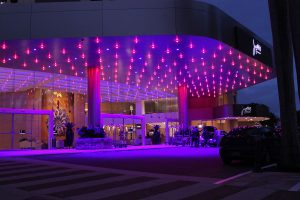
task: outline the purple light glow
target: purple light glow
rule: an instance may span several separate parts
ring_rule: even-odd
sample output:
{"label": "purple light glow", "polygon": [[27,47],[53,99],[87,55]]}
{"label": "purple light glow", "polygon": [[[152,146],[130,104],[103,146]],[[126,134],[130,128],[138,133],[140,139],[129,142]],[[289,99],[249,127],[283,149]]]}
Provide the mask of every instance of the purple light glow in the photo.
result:
{"label": "purple light glow", "polygon": [[[189,95],[194,96],[217,96],[230,91],[236,90],[256,84],[275,77],[271,68],[223,43],[209,38],[196,36],[142,36],[110,37],[81,38],[63,39],[26,40],[0,41],[0,68],[12,68],[47,72],[45,73],[67,75],[67,79],[86,78],[86,67],[91,66],[100,66],[101,72],[101,80],[113,85],[117,85],[117,89],[111,91],[116,92],[130,87],[143,93],[155,92],[158,97],[171,97],[176,95],[177,87],[179,83],[185,83],[188,88]],[[132,100],[132,94],[127,94],[127,98]],[[4,83],[6,79],[2,77],[0,83]],[[152,96],[143,95],[147,99],[154,97]],[[116,99],[127,99],[120,96]],[[17,85],[18,89],[23,86]]]}

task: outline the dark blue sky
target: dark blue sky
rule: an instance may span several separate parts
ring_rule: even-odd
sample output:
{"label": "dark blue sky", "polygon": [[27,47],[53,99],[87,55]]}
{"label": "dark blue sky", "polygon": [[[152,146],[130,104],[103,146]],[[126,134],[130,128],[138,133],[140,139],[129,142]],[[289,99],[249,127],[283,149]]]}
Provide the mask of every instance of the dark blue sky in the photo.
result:
{"label": "dark blue sky", "polygon": [[[198,0],[200,1],[207,2],[212,4],[218,7],[252,31],[269,43],[272,44],[272,35],[269,15],[268,6],[268,0]],[[261,103],[265,104],[269,106],[271,111],[275,113],[278,117],[280,113],[279,106],[279,100],[277,88],[277,79],[273,79],[242,90],[238,91],[238,103]],[[297,103],[297,110],[299,110],[299,101],[296,97]],[[298,94],[295,95],[298,97]]]}

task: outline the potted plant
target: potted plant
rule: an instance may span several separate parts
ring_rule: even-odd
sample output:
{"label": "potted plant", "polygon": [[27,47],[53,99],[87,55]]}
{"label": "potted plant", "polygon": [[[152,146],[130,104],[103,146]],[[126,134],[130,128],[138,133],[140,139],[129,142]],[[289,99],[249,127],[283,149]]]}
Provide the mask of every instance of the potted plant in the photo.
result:
{"label": "potted plant", "polygon": [[23,149],[36,149],[36,143],[35,139],[28,139],[24,137],[22,137],[21,139],[20,137],[19,144],[20,148]]}
{"label": "potted plant", "polygon": [[83,127],[77,130],[79,137],[76,141],[76,149],[95,149],[112,148],[112,142],[111,138],[107,138],[104,130],[102,127],[98,126],[94,128],[88,128],[84,126]]}

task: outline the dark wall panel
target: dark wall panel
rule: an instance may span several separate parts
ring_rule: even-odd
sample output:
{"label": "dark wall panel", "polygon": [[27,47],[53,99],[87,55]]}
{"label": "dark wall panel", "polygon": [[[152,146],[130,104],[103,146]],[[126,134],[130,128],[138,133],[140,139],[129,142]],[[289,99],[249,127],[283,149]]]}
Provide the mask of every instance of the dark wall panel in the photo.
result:
{"label": "dark wall panel", "polygon": [[149,9],[158,8],[165,8],[174,7],[175,5],[175,1],[173,0],[105,0],[104,2],[103,0],[103,5],[104,9],[130,9],[145,8]]}
{"label": "dark wall panel", "polygon": [[176,8],[176,29],[178,34],[186,34],[206,36],[219,40],[231,45],[235,45],[235,41],[234,28],[236,24],[229,18],[223,15],[223,13],[213,7],[209,5],[203,5],[203,7],[199,7],[199,5],[194,8],[188,8],[187,6],[183,6],[183,8],[179,7]]}
{"label": "dark wall panel", "polygon": [[30,36],[30,13],[9,13],[11,14],[5,13],[0,13],[0,38],[11,39],[16,39],[29,38]]}
{"label": "dark wall panel", "polygon": [[76,12],[72,11],[70,12],[51,12],[51,14],[47,13],[33,13],[32,18],[32,38],[40,38],[63,37],[76,37],[102,35],[102,28],[101,24],[102,20],[102,14],[98,11],[80,11]]}
{"label": "dark wall panel", "polygon": [[[105,0],[101,1],[64,2],[56,3],[45,3],[6,5],[1,6],[0,13],[0,25],[1,29],[0,34],[1,39],[20,39],[39,38],[76,37],[107,36],[146,35],[177,34],[196,35],[210,37],[223,42],[238,49],[242,49],[237,44],[236,30],[238,28],[245,31],[269,48],[270,46],[254,34],[219,9],[211,5],[194,0]],[[266,64],[272,65],[271,61]],[[270,60],[273,59],[269,56]]]}
{"label": "dark wall panel", "polygon": [[174,9],[145,9],[123,10],[104,10],[103,29],[103,36],[115,35],[113,36],[120,35],[136,35],[167,34],[175,34],[175,16]]}
{"label": "dark wall panel", "polygon": [[55,12],[62,11],[60,12],[73,11],[80,11],[87,10],[85,11],[92,10],[101,10],[103,5],[102,2],[74,2],[70,3],[66,2],[62,2],[58,3],[41,3],[31,4],[32,6],[32,11],[35,12]]}

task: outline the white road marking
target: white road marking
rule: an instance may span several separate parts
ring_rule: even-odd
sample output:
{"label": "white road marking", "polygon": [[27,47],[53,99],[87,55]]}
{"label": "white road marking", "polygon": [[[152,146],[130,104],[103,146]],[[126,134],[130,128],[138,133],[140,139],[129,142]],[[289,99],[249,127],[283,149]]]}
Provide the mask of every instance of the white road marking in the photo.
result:
{"label": "white road marking", "polygon": [[238,178],[249,174],[253,172],[251,171],[246,171],[248,172],[241,173],[234,176],[232,176],[228,178],[220,180],[214,183],[215,184],[223,184],[224,183]]}
{"label": "white road marking", "polygon": [[253,199],[257,200],[262,199],[276,191],[275,189],[266,188],[258,187],[254,187],[252,188],[248,188],[232,195],[226,197],[221,200],[241,200],[239,199],[248,200],[253,200]]}
{"label": "white road marking", "polygon": [[[159,186],[159,185],[171,182],[171,180],[164,180],[160,179],[158,180],[148,181],[140,183],[124,186],[121,186],[108,189],[102,190],[96,192],[83,194],[81,195],[70,197],[70,199],[75,200],[80,200],[84,199],[93,200],[99,199],[100,198],[98,197],[105,198],[112,196],[135,191],[148,188],[155,186]],[[124,200],[126,197],[125,195]]]}
{"label": "white road marking", "polygon": [[268,165],[262,167],[262,169],[264,169],[277,166],[277,164],[275,163]]}
{"label": "white road marking", "polygon": [[34,193],[39,195],[46,194],[61,192],[67,190],[79,189],[86,187],[93,186],[101,184],[109,183],[118,181],[122,181],[130,178],[134,178],[132,176],[124,175],[122,176],[114,177],[105,179],[95,180],[90,181],[83,184],[80,182],[74,182],[74,184],[62,185],[64,186],[58,185],[57,187],[45,188],[39,190],[35,190]]}
{"label": "white road marking", "polygon": [[[250,171],[247,171],[243,173],[238,174],[225,179],[220,180],[215,182],[214,184],[222,184],[229,181],[236,179],[249,174],[252,173],[252,170],[248,170]],[[269,164],[271,165],[267,165],[260,168],[263,169],[269,168],[277,165],[275,164]]]}
{"label": "white road marking", "polygon": [[68,167],[72,169],[89,170],[96,172],[107,173],[117,173],[126,175],[137,176],[147,176],[165,179],[178,180],[182,180],[191,181],[202,182],[213,183],[218,180],[215,178],[201,177],[187,176],[175,175],[167,174],[163,174],[147,172],[136,171],[120,169],[110,168],[101,167],[95,166],[83,165],[67,163],[63,163],[58,161],[35,160],[27,158],[13,158],[16,160],[25,162],[25,161],[37,164],[43,164],[54,167],[56,166],[59,167],[59,166]]}
{"label": "white road marking", "polygon": [[195,195],[196,195],[202,192],[218,187],[218,186],[212,184],[202,183],[197,183],[197,184],[189,186],[187,186],[177,189],[162,193],[145,198],[142,199],[145,200],[155,200],[159,199],[168,200],[178,200]]}
{"label": "white road marking", "polygon": [[298,183],[291,187],[288,191],[300,191],[300,182],[298,182]]}

